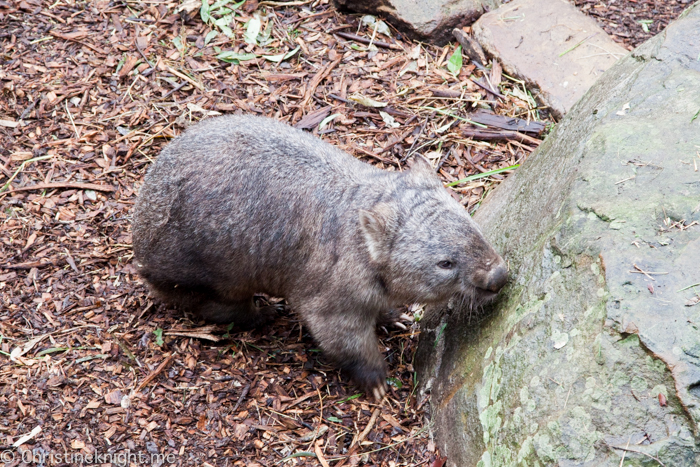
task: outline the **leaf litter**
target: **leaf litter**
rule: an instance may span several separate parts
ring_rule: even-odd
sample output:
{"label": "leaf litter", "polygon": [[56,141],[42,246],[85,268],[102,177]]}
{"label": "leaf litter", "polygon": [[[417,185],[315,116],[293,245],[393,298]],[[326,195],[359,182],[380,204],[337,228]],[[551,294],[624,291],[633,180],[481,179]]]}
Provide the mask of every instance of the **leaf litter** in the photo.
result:
{"label": "leaf litter", "polygon": [[[58,1],[25,0],[0,4],[0,206],[0,424],[1,444],[39,462],[44,455],[100,456],[140,453],[174,465],[439,465],[445,461],[432,441],[426,401],[419,396],[412,358],[420,331],[415,321],[405,330],[379,330],[389,369],[389,394],[380,405],[360,394],[325,361],[296,315],[284,310],[276,323],[261,330],[241,332],[232,327],[207,325],[151,299],[132,267],[130,212],[144,174],[164,144],[196,120],[224,113],[252,113],[273,117],[305,129],[363,160],[386,170],[404,170],[412,155],[427,155],[453,196],[470,211],[538,146],[552,120],[535,102],[524,83],[502,73],[497,62],[487,69],[470,62],[455,45],[440,47],[410,42],[380,18],[340,14],[325,0],[285,2],[229,1]],[[412,306],[404,311],[418,320],[420,307]]]}

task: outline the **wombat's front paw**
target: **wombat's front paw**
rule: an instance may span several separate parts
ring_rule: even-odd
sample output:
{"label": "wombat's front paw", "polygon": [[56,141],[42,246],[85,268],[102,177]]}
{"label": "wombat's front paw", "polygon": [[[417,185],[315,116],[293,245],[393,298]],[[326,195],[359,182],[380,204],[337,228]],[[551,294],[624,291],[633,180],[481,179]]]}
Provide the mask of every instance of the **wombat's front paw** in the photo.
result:
{"label": "wombat's front paw", "polygon": [[349,369],[349,372],[353,383],[362,389],[366,395],[371,395],[378,401],[382,400],[386,393],[387,388],[386,383],[386,370],[383,366],[374,368],[368,365],[356,365]]}
{"label": "wombat's front paw", "polygon": [[280,307],[277,305],[268,305],[266,306],[256,307],[257,315],[255,319],[255,326],[261,326],[268,323],[273,322],[276,318]]}

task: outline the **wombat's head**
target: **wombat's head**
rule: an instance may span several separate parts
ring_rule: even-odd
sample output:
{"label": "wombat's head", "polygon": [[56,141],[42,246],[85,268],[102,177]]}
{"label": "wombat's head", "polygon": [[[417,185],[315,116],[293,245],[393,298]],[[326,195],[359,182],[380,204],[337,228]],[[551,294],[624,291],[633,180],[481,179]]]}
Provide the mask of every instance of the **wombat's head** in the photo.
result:
{"label": "wombat's head", "polygon": [[472,304],[479,304],[492,299],[505,284],[508,276],[506,264],[484,237],[479,228],[464,208],[449,195],[427,161],[422,158],[417,158],[398,188],[395,199],[375,205],[372,209],[360,212],[360,225],[372,263],[379,268],[388,293],[395,299],[402,302],[436,303],[445,301],[457,293],[471,300]]}

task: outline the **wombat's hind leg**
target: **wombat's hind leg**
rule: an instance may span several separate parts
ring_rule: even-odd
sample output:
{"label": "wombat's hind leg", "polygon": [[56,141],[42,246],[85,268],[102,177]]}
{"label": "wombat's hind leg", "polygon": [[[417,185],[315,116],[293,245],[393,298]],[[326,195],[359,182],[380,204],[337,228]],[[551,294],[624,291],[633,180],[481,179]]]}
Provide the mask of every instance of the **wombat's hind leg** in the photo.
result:
{"label": "wombat's hind leg", "polygon": [[162,300],[173,304],[180,308],[194,313],[206,321],[221,324],[228,324],[233,323],[237,328],[248,329],[260,326],[272,320],[276,315],[275,306],[256,307],[252,297],[239,301],[223,299],[214,289],[208,287],[192,286],[179,287],[167,282],[156,281],[150,278],[147,282],[154,293]]}
{"label": "wombat's hind leg", "polygon": [[378,401],[382,399],[386,393],[386,379],[387,371],[382,355],[379,350],[375,331],[376,321],[360,313],[352,314],[335,311],[320,312],[315,310],[309,314],[298,310],[299,314],[306,317],[311,332],[326,356],[332,360],[348,374],[353,382],[367,394],[372,396]]}
{"label": "wombat's hind leg", "polygon": [[261,326],[274,319],[276,315],[276,308],[273,306],[256,307],[252,297],[250,299],[241,301],[233,301],[225,302],[209,300],[202,303],[196,307],[196,311],[204,320],[220,324],[226,324],[233,323],[236,327],[244,329],[250,329]]}

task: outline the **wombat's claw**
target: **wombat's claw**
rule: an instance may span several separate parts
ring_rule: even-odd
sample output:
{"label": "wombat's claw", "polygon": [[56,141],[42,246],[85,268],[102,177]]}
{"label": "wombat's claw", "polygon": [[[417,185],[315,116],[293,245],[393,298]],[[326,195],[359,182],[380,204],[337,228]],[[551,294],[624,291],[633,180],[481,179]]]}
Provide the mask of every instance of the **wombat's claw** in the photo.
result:
{"label": "wombat's claw", "polygon": [[403,323],[397,321],[393,323],[394,326],[399,328],[405,331],[409,330],[408,329]]}
{"label": "wombat's claw", "polygon": [[399,317],[401,320],[412,323],[413,321],[414,323],[414,318],[411,317],[405,313],[402,313]]}
{"label": "wombat's claw", "polygon": [[378,386],[380,387],[375,387],[372,391],[374,397],[376,401],[381,401],[384,397],[386,394],[386,388],[383,386]]}

